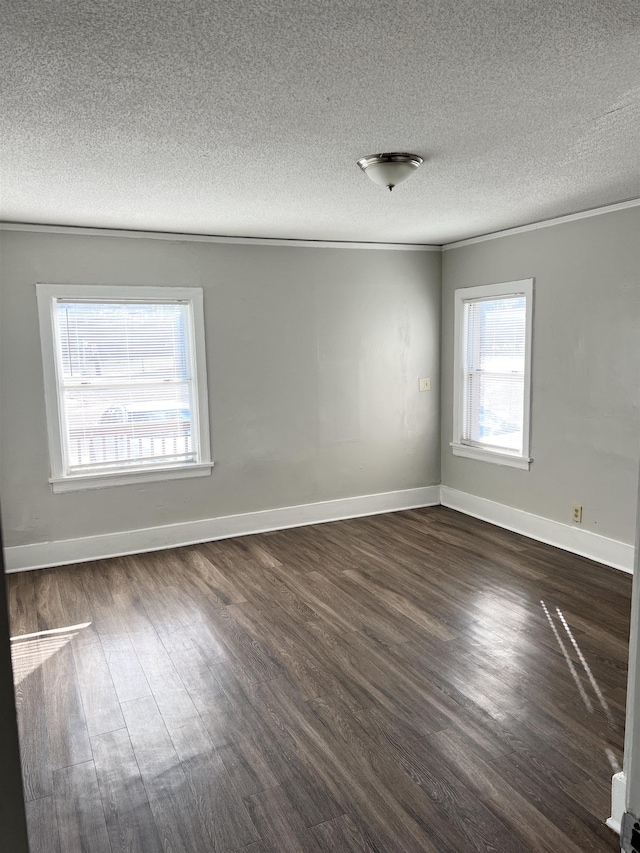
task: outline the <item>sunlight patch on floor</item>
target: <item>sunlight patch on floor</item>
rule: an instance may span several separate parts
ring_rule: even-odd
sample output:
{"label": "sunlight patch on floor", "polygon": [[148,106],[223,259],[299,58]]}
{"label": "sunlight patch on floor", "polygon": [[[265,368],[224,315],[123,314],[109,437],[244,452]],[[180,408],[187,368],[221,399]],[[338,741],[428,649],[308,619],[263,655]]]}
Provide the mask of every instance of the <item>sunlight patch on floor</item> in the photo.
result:
{"label": "sunlight patch on floor", "polygon": [[89,622],[57,629],[52,629],[30,634],[20,635],[11,638],[11,650],[14,678],[14,685],[19,685],[23,680],[68,643],[83,629],[92,624]]}

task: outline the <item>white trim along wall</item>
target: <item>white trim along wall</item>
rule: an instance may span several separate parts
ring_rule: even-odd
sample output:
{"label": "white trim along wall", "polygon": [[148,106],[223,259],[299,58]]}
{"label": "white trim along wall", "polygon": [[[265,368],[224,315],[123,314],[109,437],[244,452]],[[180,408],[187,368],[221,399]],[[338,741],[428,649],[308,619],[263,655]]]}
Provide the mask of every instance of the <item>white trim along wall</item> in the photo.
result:
{"label": "white trim along wall", "polygon": [[441,251],[441,246],[418,243],[391,243],[292,239],[257,237],[242,237],[215,235],[121,229],[96,228],[77,226],[48,225],[23,223],[0,222],[0,230],[65,234],[69,235],[122,237],[154,239],[181,242],[196,242],[272,246],[286,246],[302,248],[336,248],[417,251]]}
{"label": "white trim along wall", "polygon": [[430,486],[419,488],[266,510],[262,511],[59,541],[37,543],[6,548],[5,559],[8,573],[158,550],[245,535],[408,509],[442,505],[537,540],[629,573],[633,572],[634,546],[444,486]]}
{"label": "white trim along wall", "polygon": [[439,505],[439,485],[392,492],[341,499],[173,524],[150,528],[98,535],[54,542],[32,544],[7,548],[4,553],[8,572],[26,570],[158,550],[227,538],[369,515],[435,505]]}
{"label": "white trim along wall", "polygon": [[640,206],[640,198],[629,199],[629,200],[601,207],[589,209],[558,217],[490,233],[469,238],[449,243],[442,246],[443,251],[470,245],[506,236],[522,233],[603,214]]}
{"label": "white trim along wall", "polygon": [[412,251],[431,251],[440,252],[485,241],[594,216],[640,206],[640,197],[612,204],[580,211],[549,219],[468,238],[441,245],[414,243],[392,243],[271,238],[246,236],[242,237],[217,235],[101,228],[32,223],[8,222],[0,222],[0,230],[15,231],[25,231],[66,234],[82,234],[86,236],[117,236],[178,241],[209,242],[233,244],[242,244],[328,248],[376,249]]}
{"label": "white trim along wall", "polygon": [[528,537],[629,573],[633,573],[634,546],[596,534],[575,526],[559,522],[445,486],[441,486],[441,504],[450,508]]}

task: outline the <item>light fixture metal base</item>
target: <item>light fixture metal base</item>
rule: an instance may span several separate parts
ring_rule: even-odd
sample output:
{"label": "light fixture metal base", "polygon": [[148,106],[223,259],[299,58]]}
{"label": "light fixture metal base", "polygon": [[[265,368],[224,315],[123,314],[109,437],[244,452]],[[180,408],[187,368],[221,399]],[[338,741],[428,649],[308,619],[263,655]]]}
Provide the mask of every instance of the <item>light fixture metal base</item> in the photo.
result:
{"label": "light fixture metal base", "polygon": [[423,162],[423,158],[415,154],[403,152],[385,152],[364,157],[357,161],[357,165],[363,170],[372,181],[378,185],[383,186],[391,190],[400,183],[408,179]]}

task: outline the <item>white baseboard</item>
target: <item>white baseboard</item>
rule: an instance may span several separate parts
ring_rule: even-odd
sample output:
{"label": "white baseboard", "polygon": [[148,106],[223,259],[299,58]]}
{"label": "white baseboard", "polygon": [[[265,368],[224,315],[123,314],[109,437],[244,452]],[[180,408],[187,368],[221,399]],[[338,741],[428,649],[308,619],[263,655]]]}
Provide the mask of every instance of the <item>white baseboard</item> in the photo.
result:
{"label": "white baseboard", "polygon": [[81,538],[7,547],[5,551],[6,572],[15,572],[164,549],[220,539],[382,513],[435,505],[440,504],[440,486],[418,488],[342,499],[166,525],[157,527],[90,536]]}
{"label": "white baseboard", "polygon": [[612,794],[611,817],[607,818],[606,825],[619,834],[621,833],[621,825],[622,819],[626,806],[626,776],[624,772],[618,772],[612,778]]}
{"label": "white baseboard", "polygon": [[441,501],[443,505],[496,525],[629,573],[633,573],[634,546],[596,534],[578,527],[565,524],[445,486],[441,486]]}
{"label": "white baseboard", "polygon": [[156,527],[10,547],[5,548],[5,565],[8,572],[22,571],[169,548],[226,538],[426,506],[443,505],[529,537],[631,573],[633,569],[634,546],[444,486],[429,486],[420,488],[368,495],[173,524]]}

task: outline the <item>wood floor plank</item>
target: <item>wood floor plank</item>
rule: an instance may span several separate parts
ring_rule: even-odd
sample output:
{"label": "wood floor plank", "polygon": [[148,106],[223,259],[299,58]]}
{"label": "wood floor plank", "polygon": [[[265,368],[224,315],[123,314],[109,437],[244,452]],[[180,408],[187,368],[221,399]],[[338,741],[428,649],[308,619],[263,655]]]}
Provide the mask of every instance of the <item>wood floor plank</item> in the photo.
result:
{"label": "wood floor plank", "polygon": [[349,666],[349,674],[352,679],[362,684],[375,703],[402,717],[408,726],[416,729],[425,734],[437,731],[446,726],[451,705],[445,694],[439,695],[419,683],[398,657],[391,657],[390,647],[371,643],[368,639],[355,633],[343,637],[341,648],[345,668]]}
{"label": "wood floor plank", "polygon": [[50,765],[53,770],[87,762],[93,760],[84,710],[82,703],[70,637],[67,643],[59,647],[53,655],[44,659],[41,665],[43,681],[44,699],[44,710],[49,736]]}
{"label": "wood floor plank", "polygon": [[587,781],[579,783],[566,789],[567,793],[580,805],[588,810],[596,819],[602,825],[609,817],[611,809],[611,786],[594,779],[588,779]]}
{"label": "wood floor plank", "polygon": [[306,828],[281,787],[276,787],[252,795],[245,799],[250,815],[260,834],[264,848],[271,853],[320,853],[321,848],[318,847],[312,835],[305,832]]}
{"label": "wood floor plank", "polygon": [[621,763],[631,580],[627,575],[440,506],[356,519],[10,576],[8,582],[18,717],[30,836],[35,853],[223,853],[352,852],[363,853],[613,853],[617,839],[602,823],[608,815],[611,776]]}
{"label": "wood floor plank", "polygon": [[89,570],[86,564],[67,566],[56,571],[55,579],[59,597],[59,617],[65,626],[74,626],[91,624],[93,620],[92,609],[82,581],[84,573]]}
{"label": "wood floor plank", "polygon": [[147,681],[128,634],[103,634],[100,638],[109,672],[118,699],[121,704],[126,702],[151,696],[151,690]]}
{"label": "wood floor plank", "polygon": [[235,659],[226,641],[224,631],[218,626],[218,608],[211,606],[202,600],[195,600],[191,594],[183,606],[183,631],[188,643],[184,643],[182,649],[176,648],[175,644],[167,646],[169,652],[180,651],[188,647],[197,649],[200,655],[209,667]]}
{"label": "wood floor plank", "polygon": [[276,677],[282,674],[281,666],[271,653],[270,649],[254,634],[242,626],[234,617],[231,608],[215,606],[207,603],[197,606],[195,601],[186,601],[184,589],[178,595],[182,596],[185,610],[183,626],[188,635],[208,664],[213,665],[226,661],[232,661],[241,666],[249,678],[258,681]]}
{"label": "wood floor plank", "polygon": [[192,853],[197,850],[209,850],[211,843],[178,756],[153,698],[144,698],[125,703],[122,708],[134,753],[147,794],[150,806],[163,847],[177,853]]}
{"label": "wood floor plank", "polygon": [[278,781],[267,763],[262,747],[257,738],[258,732],[252,732],[217,680],[215,687],[209,686],[203,691],[189,693],[198,710],[209,735],[221,758],[237,792],[242,796],[247,796],[277,785]]}
{"label": "wood floor plank", "polygon": [[36,603],[36,572],[8,573],[5,578],[7,590],[7,602],[11,621],[10,625],[12,638],[38,632],[38,617]]}
{"label": "wood floor plank", "polygon": [[256,842],[242,848],[236,853],[271,853],[268,849],[264,844],[260,842]]}
{"label": "wood floor plank", "polygon": [[[444,731],[428,737],[429,745],[452,770],[464,784],[479,795],[486,797],[488,791],[494,809],[499,816],[521,840],[531,848],[550,853],[560,850],[570,853],[578,853],[583,849],[578,842],[558,828],[527,798],[514,789],[498,770],[477,758],[465,748],[465,744],[449,732]],[[495,761],[505,761],[507,757]]]}
{"label": "wood floor plank", "polygon": [[176,555],[178,559],[182,560],[191,575],[202,579],[206,585],[208,592],[208,596],[212,602],[222,605],[243,603],[246,599],[234,582],[235,572],[229,576],[219,569],[213,560],[209,559],[207,552],[207,544],[181,549],[176,549]]}
{"label": "wood floor plank", "polygon": [[83,564],[79,578],[90,609],[92,625],[99,635],[107,637],[114,635],[124,636],[127,632],[127,626],[109,588],[109,571],[118,571],[118,562],[114,561],[112,570],[108,561],[96,561]]}
{"label": "wood floor plank", "polygon": [[52,796],[26,802],[26,808],[29,849],[30,853],[61,853],[54,798]]}
{"label": "wood floor plank", "polygon": [[203,824],[211,840],[213,851],[234,850],[260,839],[243,804],[200,716],[187,691],[183,689],[167,691],[157,700],[159,709],[180,761]]}
{"label": "wood floor plank", "polygon": [[54,793],[57,821],[62,850],[66,853],[112,853],[99,791],[95,768],[92,760],[54,771]]}
{"label": "wood floor plank", "polygon": [[303,698],[313,698],[333,692],[339,687],[324,670],[316,659],[305,651],[290,633],[282,631],[274,622],[270,610],[266,615],[249,603],[228,607],[236,620],[270,646],[289,678],[295,682]]}
{"label": "wood floor plank", "polygon": [[107,828],[113,853],[162,853],[162,846],[127,730],[124,728],[91,738],[98,782],[105,815]]}
{"label": "wood floor plank", "polygon": [[317,778],[315,769],[296,748],[295,742],[283,725],[283,721],[268,713],[260,699],[259,683],[250,682],[232,671],[228,665],[220,665],[217,676],[232,705],[241,715],[246,728],[255,740],[267,765],[306,826],[311,826],[344,813],[344,809],[331,793]]}
{"label": "wood floor plank", "polygon": [[143,672],[146,681],[152,693],[157,697],[167,691],[178,690],[184,687],[182,682],[166,648],[157,633],[153,630],[140,632],[130,635],[132,645]]}
{"label": "wood floor plank", "polygon": [[[397,773],[392,774],[392,780],[377,771],[376,751],[362,750],[361,746],[337,735],[334,724],[328,726],[306,703],[301,701],[282,679],[277,683],[254,685],[253,690],[261,694],[261,702],[270,715],[286,721],[286,736],[293,739],[297,750],[306,756],[308,764],[313,767],[320,781],[333,796],[338,797],[348,813],[359,815],[366,824],[371,837],[379,848],[411,853],[417,849],[429,853],[451,853],[459,848],[448,844],[428,827],[420,825],[428,812],[421,792],[402,778],[398,797],[394,786],[398,781]],[[456,835],[455,829],[448,833],[450,839]]]}
{"label": "wood floor plank", "polygon": [[273,569],[302,601],[331,624],[339,633],[360,630],[385,643],[403,643],[407,638],[398,624],[386,614],[382,616],[380,611],[373,616],[354,596],[348,597],[339,586],[335,585],[334,579],[315,571],[307,573],[303,582],[299,577],[286,577],[281,569]]}
{"label": "wood floor plank", "polygon": [[269,607],[247,602],[236,609],[243,611],[243,618],[252,618],[260,631],[264,630],[275,637],[274,643],[285,643],[285,647],[294,652],[290,667],[284,666],[288,673],[298,683],[299,688],[315,695],[338,694],[355,707],[365,707],[371,704],[372,698],[369,692],[358,684],[355,679],[346,676],[340,655],[345,649],[342,636],[333,634],[322,618],[301,620],[293,617],[274,603]]}
{"label": "wood floor plank", "polygon": [[35,593],[38,624],[40,631],[58,631],[69,627],[58,581],[58,577],[63,571],[59,566],[41,573],[35,586]]}
{"label": "wood floor plank", "polygon": [[80,695],[88,732],[90,737],[123,728],[124,724],[119,702],[100,638],[91,625],[78,632],[71,642]]}
{"label": "wood floor plank", "polygon": [[545,770],[518,752],[495,760],[490,763],[511,787],[530,802],[535,803],[536,809],[548,820],[566,834],[584,851],[600,851],[606,843],[611,844],[611,850],[616,850],[615,839],[610,829],[604,823],[593,818],[589,811],[566,793]]}
{"label": "wood floor plank", "polygon": [[[409,777],[416,781],[442,814],[467,837],[466,848],[487,852],[497,850],[503,853],[510,850],[515,852],[521,850],[521,843],[494,814],[479,797],[462,784],[455,776],[429,748],[427,741],[414,735],[386,713],[374,708],[356,715],[365,722],[365,730],[372,738],[393,755]],[[372,716],[376,717],[376,724],[369,724]]]}
{"label": "wood floor plank", "polygon": [[[551,713],[532,704],[515,712],[516,725],[519,725],[520,731],[530,730],[560,753],[568,758],[572,764],[579,767],[592,778],[605,780],[610,784],[610,777],[614,771],[607,756],[607,750],[612,749],[612,745],[608,739],[599,735],[581,722],[569,718],[562,712]],[[572,737],[567,736],[568,731],[572,731]]]}
{"label": "wood floor plank", "polygon": [[[125,556],[116,561],[115,578],[104,577],[119,617],[129,635],[134,636],[140,633],[165,633],[170,635],[175,628],[181,629],[180,619],[174,594],[173,576],[169,567],[165,579],[158,571],[162,572],[163,559],[155,552],[144,554]],[[170,551],[166,556],[168,561],[172,559]]]}
{"label": "wood floor plank", "polygon": [[[419,627],[428,635],[445,643],[459,636],[437,619],[433,618],[421,608],[419,603],[415,603],[415,589],[411,598],[407,596],[396,592],[387,586],[381,578],[376,578],[359,571],[350,570],[344,573],[355,583],[382,601],[386,607],[415,623]],[[435,648],[443,652],[446,648],[445,644],[434,645]]]}
{"label": "wood floor plank", "polygon": [[[246,600],[238,604],[246,604],[250,602],[259,610],[271,610],[276,601],[281,612],[286,613],[288,618],[304,622],[310,619],[318,619],[318,614],[305,603],[283,579],[284,574],[286,577],[288,567],[279,566],[264,567],[260,565],[249,565],[245,564],[233,570],[234,581],[244,592]],[[277,574],[273,569],[280,569],[281,573]]]}
{"label": "wood floor plank", "polygon": [[357,825],[347,814],[313,827],[308,830],[313,836],[318,846],[323,853],[376,853],[377,849],[372,841],[367,839],[365,830]]}
{"label": "wood floor plank", "polygon": [[[402,752],[387,748],[387,741],[374,739],[356,717],[339,701],[330,697],[310,703],[317,715],[343,738],[347,748],[354,746],[359,754],[368,757],[372,770],[394,793],[395,798],[405,805],[408,814],[421,814],[421,824],[428,826],[428,834],[439,838],[439,849],[472,849],[485,852],[499,849],[503,853],[518,853],[520,844],[504,824],[499,821],[491,811],[436,760],[420,739],[410,739]],[[426,797],[419,796],[408,779],[417,784]],[[409,779],[403,778],[393,758],[397,759]],[[414,806],[415,802],[421,803],[419,809]]]}
{"label": "wood floor plank", "polygon": [[232,545],[242,553],[247,555],[250,559],[265,567],[270,568],[276,566],[281,565],[280,561],[274,556],[268,544],[268,538],[264,536],[254,535],[248,535],[229,540],[228,543]]}
{"label": "wood floor plank", "polygon": [[45,702],[43,675],[41,663],[45,654],[49,652],[41,642],[38,629],[35,581],[32,572],[22,575],[8,575],[7,580],[12,636],[12,659],[24,795],[27,802],[49,797],[53,792],[49,735],[46,715],[42,711]]}
{"label": "wood floor plank", "polygon": [[215,678],[213,669],[205,659],[197,646],[191,645],[191,647],[170,651],[169,656],[182,683],[190,695],[195,693],[212,691],[216,692],[219,688],[218,683]]}

